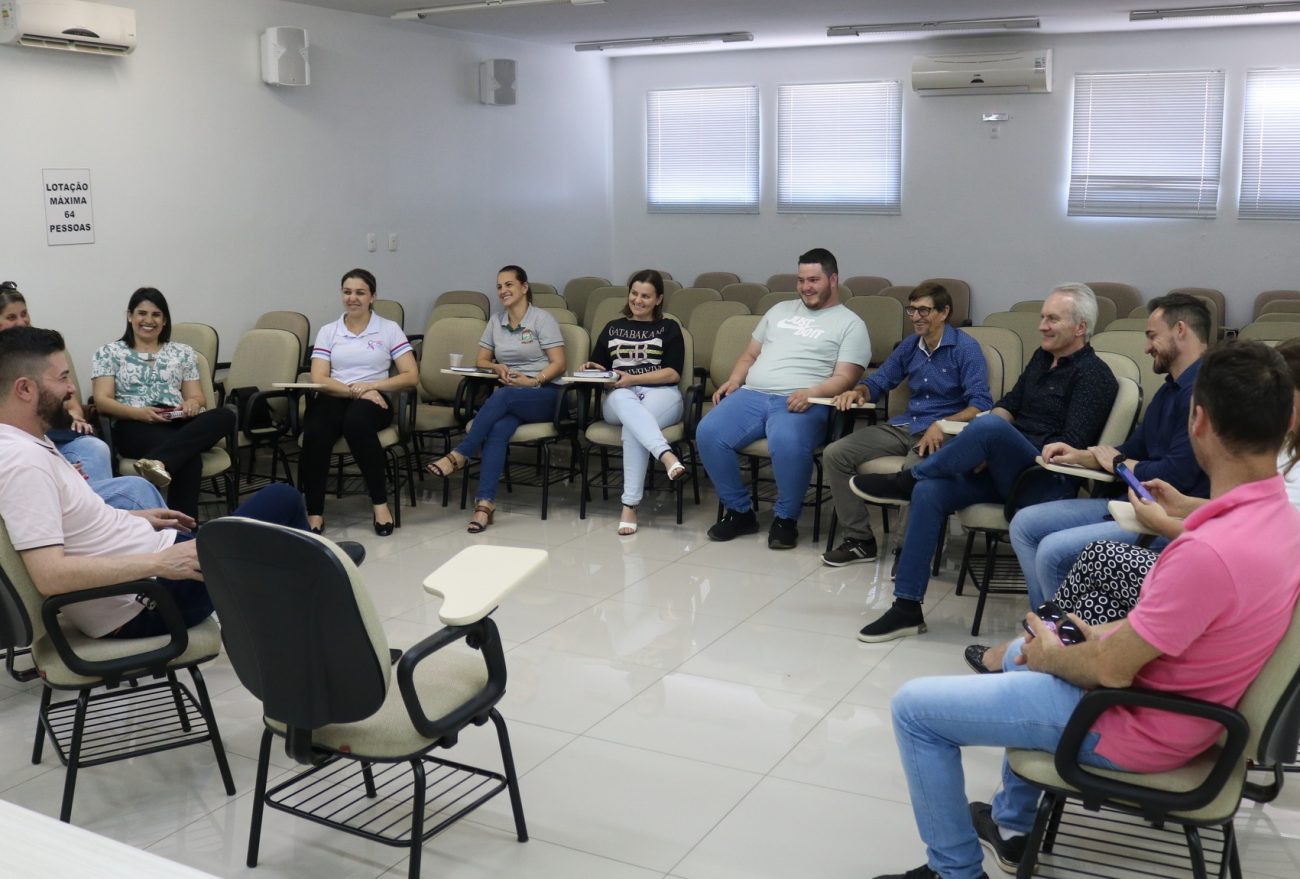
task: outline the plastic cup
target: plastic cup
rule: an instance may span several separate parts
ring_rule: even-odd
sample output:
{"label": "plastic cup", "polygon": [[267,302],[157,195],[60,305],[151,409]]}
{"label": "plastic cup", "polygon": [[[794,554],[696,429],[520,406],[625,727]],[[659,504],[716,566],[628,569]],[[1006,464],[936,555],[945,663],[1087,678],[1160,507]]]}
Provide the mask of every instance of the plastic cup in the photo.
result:
{"label": "plastic cup", "polygon": [[455,368],[462,366],[463,355],[459,353],[450,353],[449,356],[450,367]]}

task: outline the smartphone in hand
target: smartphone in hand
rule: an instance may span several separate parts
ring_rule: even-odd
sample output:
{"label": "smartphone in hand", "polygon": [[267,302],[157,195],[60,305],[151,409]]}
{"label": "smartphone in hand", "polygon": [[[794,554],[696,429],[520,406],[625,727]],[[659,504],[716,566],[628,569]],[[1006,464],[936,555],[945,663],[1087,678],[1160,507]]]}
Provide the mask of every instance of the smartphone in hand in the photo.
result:
{"label": "smartphone in hand", "polygon": [[1128,466],[1122,462],[1117,462],[1114,467],[1115,473],[1125,480],[1125,481],[1139,497],[1149,502],[1156,503],[1155,498],[1136,477]]}
{"label": "smartphone in hand", "polygon": [[[1053,601],[1049,601],[1040,606],[1035,613],[1049,630],[1055,633],[1062,643],[1068,646],[1084,641],[1085,637],[1078,625],[1068,618],[1058,604]],[[1022,621],[1022,625],[1031,638],[1035,635],[1027,620]]]}

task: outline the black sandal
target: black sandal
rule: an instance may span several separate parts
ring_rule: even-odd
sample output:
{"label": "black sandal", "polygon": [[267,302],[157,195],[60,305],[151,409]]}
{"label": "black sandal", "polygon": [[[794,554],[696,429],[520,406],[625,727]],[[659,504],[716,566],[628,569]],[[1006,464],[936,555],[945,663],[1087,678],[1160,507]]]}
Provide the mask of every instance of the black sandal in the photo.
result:
{"label": "black sandal", "polygon": [[459,463],[457,463],[457,458],[454,452],[449,452],[444,458],[451,461],[452,465],[451,469],[447,473],[437,466],[437,461],[431,462],[426,466],[426,471],[438,477],[445,479],[449,478],[454,474],[465,468],[468,463],[468,459],[462,456]]}
{"label": "black sandal", "polygon": [[490,507],[485,504],[480,503],[475,505],[474,512],[475,515],[482,513],[486,515],[486,522],[481,523],[475,520],[471,519],[467,526],[467,532],[471,534],[479,534],[486,530],[493,522],[495,507]]}
{"label": "black sandal", "polygon": [[966,647],[964,651],[964,659],[968,666],[978,674],[985,674],[1002,673],[1002,669],[990,669],[984,664],[983,659],[986,654],[991,648],[987,646],[978,644],[973,644]]}

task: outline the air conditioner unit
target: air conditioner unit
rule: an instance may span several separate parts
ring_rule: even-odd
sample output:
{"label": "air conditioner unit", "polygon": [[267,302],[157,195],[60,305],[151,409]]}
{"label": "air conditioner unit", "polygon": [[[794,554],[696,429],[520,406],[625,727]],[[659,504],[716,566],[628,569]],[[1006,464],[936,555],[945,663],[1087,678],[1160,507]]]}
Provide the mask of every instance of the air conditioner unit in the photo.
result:
{"label": "air conditioner unit", "polygon": [[998,53],[979,53],[956,55],[925,55],[913,57],[912,86],[919,96],[1028,93],[1049,93],[1051,89],[1051,49],[1046,50]]}
{"label": "air conditioner unit", "polygon": [[106,55],[127,55],[134,50],[137,42],[135,13],[132,9],[76,0],[0,0],[0,44],[15,45]]}

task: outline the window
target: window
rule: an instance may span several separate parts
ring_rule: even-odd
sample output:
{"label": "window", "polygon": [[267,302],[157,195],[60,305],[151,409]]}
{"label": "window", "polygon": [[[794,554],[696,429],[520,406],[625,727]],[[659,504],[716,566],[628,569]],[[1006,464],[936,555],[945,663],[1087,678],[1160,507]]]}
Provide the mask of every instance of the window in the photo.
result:
{"label": "window", "polygon": [[756,86],[652,91],[647,96],[647,210],[652,213],[759,213],[759,161],[758,92]]}
{"label": "window", "polygon": [[899,214],[901,185],[901,87],[897,81],[780,86],[778,92],[778,211],[798,213]]}
{"label": "window", "polygon": [[1242,172],[1238,216],[1244,219],[1300,219],[1300,70],[1252,70],[1247,72],[1243,141]]}
{"label": "window", "polygon": [[1223,117],[1224,77],[1223,71],[1191,71],[1183,72],[1080,74],[1075,77],[1073,136],[1068,205],[1069,215],[1096,216],[1214,218],[1217,209]]}

